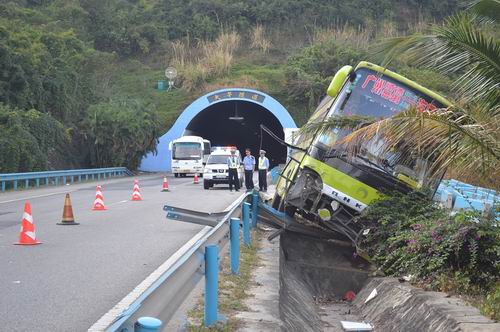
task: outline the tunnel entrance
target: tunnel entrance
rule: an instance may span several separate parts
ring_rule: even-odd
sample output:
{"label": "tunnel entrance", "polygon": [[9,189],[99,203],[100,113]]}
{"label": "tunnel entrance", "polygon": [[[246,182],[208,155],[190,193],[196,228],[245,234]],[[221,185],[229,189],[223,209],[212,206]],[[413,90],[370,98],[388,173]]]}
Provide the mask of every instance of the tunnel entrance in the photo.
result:
{"label": "tunnel entrance", "polygon": [[[266,151],[272,167],[286,162],[287,149],[274,140],[265,132],[261,138],[260,124],[263,124],[274,132],[280,139],[287,138],[297,127],[289,112],[274,98],[261,91],[243,88],[228,88],[210,92],[198,98],[186,107],[169,130],[159,138],[159,142],[155,151],[149,153],[143,157],[139,169],[143,171],[156,172],[160,171],[165,172],[171,171],[171,155],[170,142],[184,135],[196,135],[211,140],[212,146],[221,145],[235,145],[243,153],[246,147],[250,148],[256,157],[262,141],[262,148]],[[241,119],[234,119],[235,115]]]}
{"label": "tunnel entrance", "polygon": [[279,138],[284,139],[284,132],[283,127],[278,119],[268,110],[262,106],[254,103],[240,100],[228,100],[211,105],[198,113],[189,123],[186,127],[184,135],[193,135],[200,136],[211,141],[211,146],[237,146],[243,157],[245,148],[250,148],[256,159],[260,148],[264,149],[269,160],[271,168],[286,161],[286,147],[280,144],[263,131],[261,134],[260,125],[262,124],[269,128]]}

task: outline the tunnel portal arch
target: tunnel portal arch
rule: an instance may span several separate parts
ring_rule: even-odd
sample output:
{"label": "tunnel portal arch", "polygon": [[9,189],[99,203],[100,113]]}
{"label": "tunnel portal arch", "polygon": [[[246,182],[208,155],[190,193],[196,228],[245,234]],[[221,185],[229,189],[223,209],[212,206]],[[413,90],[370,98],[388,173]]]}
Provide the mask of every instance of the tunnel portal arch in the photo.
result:
{"label": "tunnel portal arch", "polygon": [[[171,171],[171,152],[168,144],[173,140],[188,134],[199,135],[212,141],[212,145],[237,145],[242,152],[245,147],[251,147],[255,156],[260,142],[260,130],[256,130],[261,123],[274,130],[279,137],[284,138],[284,128],[298,128],[289,112],[274,98],[260,91],[240,88],[232,88],[213,91],[198,98],[183,111],[174,124],[165,134],[160,137],[156,154],[148,153],[142,160],[139,169],[143,171]],[[272,163],[284,162],[286,155],[286,147],[279,147],[269,136],[265,135],[263,141],[263,148],[271,152],[280,150],[278,154],[268,153]],[[229,120],[229,116],[234,115],[234,111],[246,120],[240,121]]]}

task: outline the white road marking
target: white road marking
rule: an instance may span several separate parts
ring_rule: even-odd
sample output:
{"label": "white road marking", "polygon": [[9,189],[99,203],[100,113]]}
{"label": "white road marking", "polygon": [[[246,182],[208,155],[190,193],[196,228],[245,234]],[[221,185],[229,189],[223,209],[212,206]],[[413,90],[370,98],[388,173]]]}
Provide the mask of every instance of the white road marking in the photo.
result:
{"label": "white road marking", "polygon": [[121,201],[113,203],[108,204],[105,206],[112,206],[123,203],[128,202],[128,200],[124,200],[122,201]]}
{"label": "white road marking", "polygon": [[59,192],[47,194],[35,196],[26,197],[22,198],[4,201],[0,201],[0,204],[2,204],[20,201],[33,199],[36,198],[46,197],[51,196],[69,193],[75,192],[77,190],[73,190],[69,191]]}

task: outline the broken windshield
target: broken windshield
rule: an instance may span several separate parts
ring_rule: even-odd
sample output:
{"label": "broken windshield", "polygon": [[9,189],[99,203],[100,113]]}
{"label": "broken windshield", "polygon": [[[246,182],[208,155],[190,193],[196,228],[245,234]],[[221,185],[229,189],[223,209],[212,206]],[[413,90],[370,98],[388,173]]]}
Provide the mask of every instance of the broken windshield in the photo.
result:
{"label": "broken windshield", "polygon": [[[377,120],[393,116],[413,106],[420,110],[432,110],[443,106],[423,93],[403,83],[369,69],[364,68],[356,71],[356,75],[352,82],[347,82],[329,112],[329,116],[346,117],[364,117]],[[399,160],[400,153],[396,151],[382,154],[383,140],[380,136],[363,143],[358,155],[353,158],[353,162],[364,168],[369,168],[375,171],[393,175],[403,174],[420,182],[425,173],[426,162],[422,160],[414,160],[403,165]],[[335,143],[352,132],[351,128],[331,128],[325,130],[317,139],[315,146],[327,152],[326,157],[342,157],[346,154],[340,152],[341,148]]]}

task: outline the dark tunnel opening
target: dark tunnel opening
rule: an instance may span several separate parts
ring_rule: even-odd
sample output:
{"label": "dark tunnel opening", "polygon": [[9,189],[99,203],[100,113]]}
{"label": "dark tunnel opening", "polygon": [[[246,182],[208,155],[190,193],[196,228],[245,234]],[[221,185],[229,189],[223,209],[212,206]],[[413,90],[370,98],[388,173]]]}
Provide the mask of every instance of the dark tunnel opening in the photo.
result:
{"label": "dark tunnel opening", "polygon": [[[261,134],[260,125],[262,124],[269,128],[272,132],[280,138],[284,140],[284,133],[283,128],[278,119],[268,110],[260,105],[244,101],[225,101],[213,105],[206,108],[193,118],[186,128],[185,135],[195,135],[200,136],[211,141],[211,146],[237,146],[243,157],[245,148],[250,148],[253,154],[257,159],[262,139],[262,149],[266,150],[266,155],[269,159],[271,168],[286,161],[286,147],[280,144],[263,131]],[[229,118],[236,116],[244,118],[241,120],[232,120]]]}

